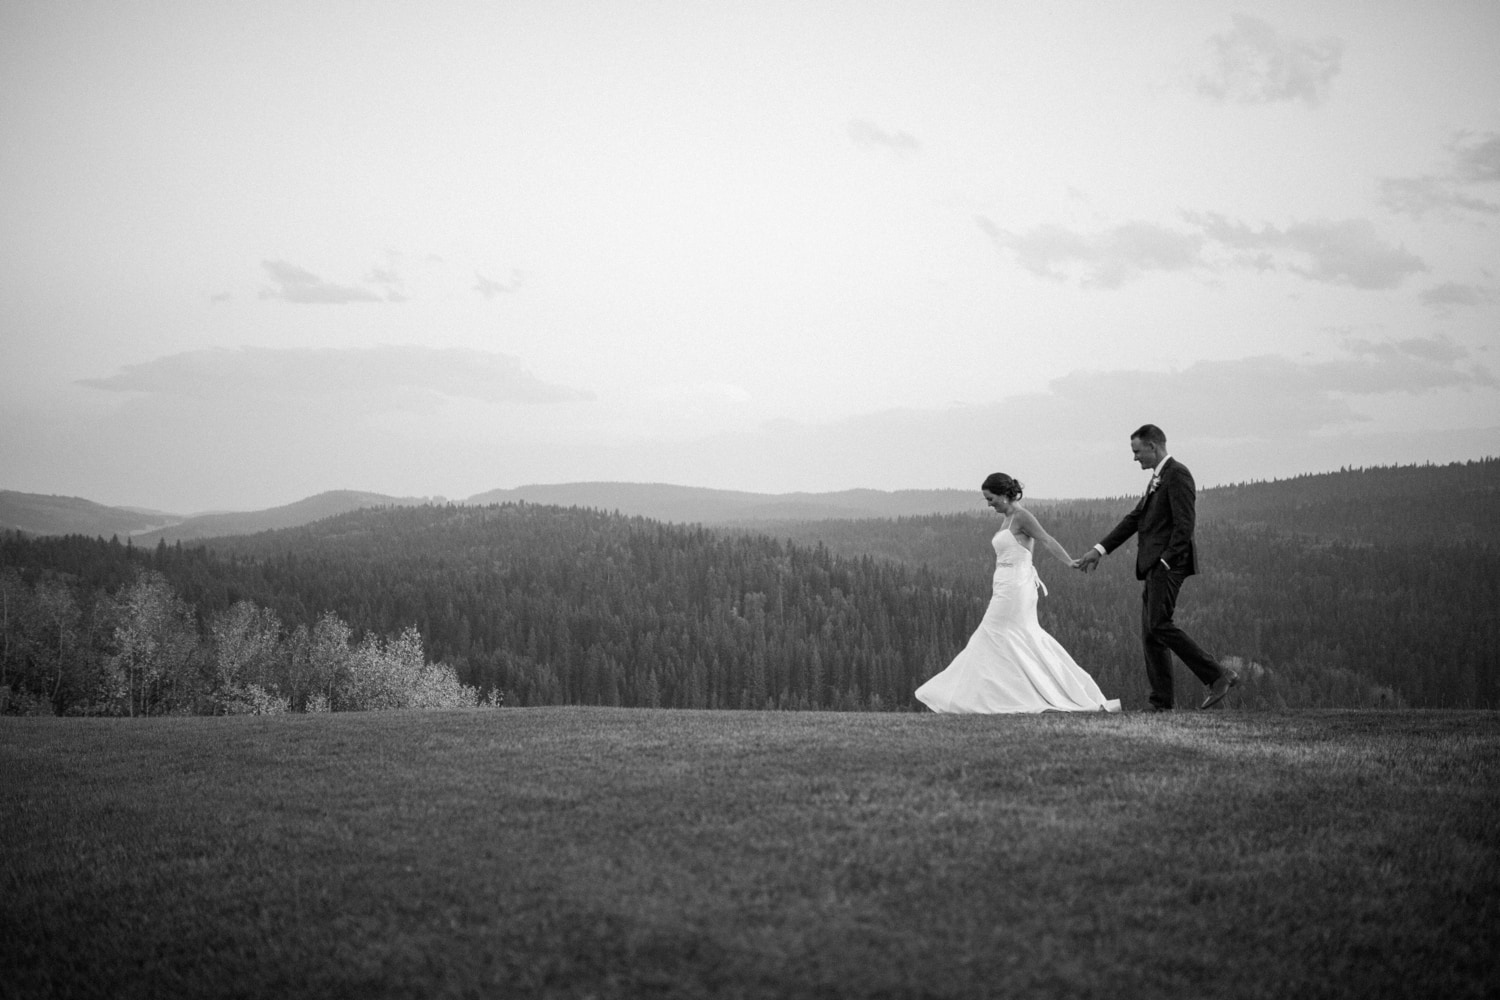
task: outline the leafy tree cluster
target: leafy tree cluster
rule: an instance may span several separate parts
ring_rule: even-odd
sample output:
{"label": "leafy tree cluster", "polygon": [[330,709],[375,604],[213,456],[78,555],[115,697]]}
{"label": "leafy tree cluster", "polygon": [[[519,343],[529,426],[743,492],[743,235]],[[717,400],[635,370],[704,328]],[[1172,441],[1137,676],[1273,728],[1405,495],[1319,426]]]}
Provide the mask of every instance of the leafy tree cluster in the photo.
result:
{"label": "leafy tree cluster", "polygon": [[[460,684],[451,667],[427,661],[420,635],[412,627],[389,639],[372,633],[355,643],[348,625],[331,613],[287,629],[276,612],[243,598],[213,610],[190,606],[152,559],[121,545],[74,537],[40,543],[41,552],[24,553],[29,544],[12,537],[0,550],[0,712],[141,715],[176,713],[221,714],[274,714],[294,709],[308,711],[443,707],[478,704],[478,691]],[[193,564],[179,552],[168,563],[181,567]]]}

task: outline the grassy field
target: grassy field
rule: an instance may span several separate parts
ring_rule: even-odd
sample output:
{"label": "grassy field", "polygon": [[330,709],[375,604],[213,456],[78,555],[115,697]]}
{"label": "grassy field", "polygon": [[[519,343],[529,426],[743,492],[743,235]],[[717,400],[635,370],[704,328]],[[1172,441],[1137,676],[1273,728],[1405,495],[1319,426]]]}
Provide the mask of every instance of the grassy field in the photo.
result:
{"label": "grassy field", "polygon": [[945,717],[929,715],[519,709],[248,718],[0,719],[0,993],[6,996],[201,997],[1495,997],[1500,980],[1500,714],[1471,712],[1181,713],[1170,716]]}

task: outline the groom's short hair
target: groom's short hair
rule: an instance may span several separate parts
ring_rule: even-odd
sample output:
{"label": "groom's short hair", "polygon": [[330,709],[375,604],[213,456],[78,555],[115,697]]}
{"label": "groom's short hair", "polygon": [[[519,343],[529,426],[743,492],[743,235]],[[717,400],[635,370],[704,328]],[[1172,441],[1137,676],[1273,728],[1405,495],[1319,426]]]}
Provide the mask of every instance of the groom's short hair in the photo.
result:
{"label": "groom's short hair", "polygon": [[1164,446],[1167,440],[1164,431],[1156,425],[1147,423],[1143,425],[1132,434],[1131,438],[1145,441],[1157,446]]}

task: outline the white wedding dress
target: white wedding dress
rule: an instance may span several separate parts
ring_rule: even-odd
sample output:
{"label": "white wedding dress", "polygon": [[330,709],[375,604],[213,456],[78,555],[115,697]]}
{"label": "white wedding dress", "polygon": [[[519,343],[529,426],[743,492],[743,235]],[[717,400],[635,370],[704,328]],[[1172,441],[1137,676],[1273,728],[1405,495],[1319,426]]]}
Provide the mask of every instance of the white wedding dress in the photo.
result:
{"label": "white wedding dress", "polygon": [[991,540],[997,556],[991,601],[980,625],[958,656],[943,670],[919,687],[914,695],[933,711],[943,713],[1039,713],[1049,711],[1120,711],[1119,699],[1106,699],[1095,681],[1037,621],[1038,588],[1045,592],[1033,563],[1032,551],[1009,529],[1009,521]]}

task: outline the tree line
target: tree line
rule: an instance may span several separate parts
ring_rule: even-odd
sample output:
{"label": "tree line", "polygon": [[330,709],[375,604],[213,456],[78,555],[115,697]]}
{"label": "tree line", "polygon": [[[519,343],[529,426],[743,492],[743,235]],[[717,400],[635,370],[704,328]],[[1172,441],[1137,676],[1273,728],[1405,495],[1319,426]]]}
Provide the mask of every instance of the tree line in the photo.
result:
{"label": "tree line", "polygon": [[[286,627],[276,612],[243,598],[208,612],[185,601],[167,576],[130,548],[75,537],[63,540],[49,555],[83,556],[91,568],[83,574],[38,568],[34,560],[24,573],[10,558],[0,559],[0,713],[118,715],[195,714],[248,714],[474,706],[482,703],[477,689],[461,684],[451,667],[427,661],[420,634],[411,626],[392,636],[370,634],[355,642],[350,627],[330,611],[309,622]],[[101,578],[120,581],[113,590],[100,585]],[[7,541],[6,557],[16,554]]]}
{"label": "tree line", "polygon": [[[97,695],[105,669],[124,670],[121,596],[150,578],[181,603],[176,617],[196,682],[141,701],[142,710],[225,710],[252,687],[290,710],[338,706],[337,675],[304,652],[342,627],[348,630],[322,648],[354,650],[404,637],[467,694],[513,705],[584,704],[702,708],[915,710],[912,690],[951,660],[977,625],[988,599],[995,520],[960,515],[778,526],[778,536],[678,526],[597,511],[506,503],[487,507],[429,506],[362,510],[298,528],[195,545],[146,549],[95,539],[5,537],[0,543],[0,573],[12,613],[2,620],[5,684],[13,695],[57,711],[119,710],[129,702]],[[1263,526],[1209,520],[1198,530],[1204,573],[1188,583],[1178,618],[1211,649],[1238,662],[1253,681],[1234,696],[1239,706],[1376,705],[1496,707],[1496,572],[1484,546],[1358,543],[1314,538]],[[1128,546],[1088,577],[1039,557],[1049,596],[1040,601],[1041,620],[1111,697],[1144,703],[1138,619],[1139,594]],[[1108,531],[1118,511],[1038,508],[1048,528],[1075,554]],[[48,624],[68,615],[66,593],[79,613],[76,628]],[[134,689],[161,692],[163,681],[152,675]],[[1193,682],[1181,670],[1184,704],[1194,699]]]}

